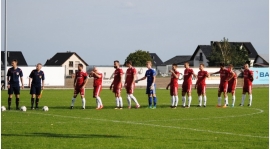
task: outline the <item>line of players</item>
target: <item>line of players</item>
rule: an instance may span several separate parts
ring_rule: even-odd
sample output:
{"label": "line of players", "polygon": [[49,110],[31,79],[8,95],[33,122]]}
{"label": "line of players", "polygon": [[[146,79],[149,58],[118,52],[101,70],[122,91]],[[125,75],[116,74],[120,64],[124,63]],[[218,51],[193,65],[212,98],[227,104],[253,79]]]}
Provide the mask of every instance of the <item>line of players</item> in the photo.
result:
{"label": "line of players", "polygon": [[[156,71],[150,67],[152,67],[151,61],[147,61],[146,64],[147,70],[143,78],[136,80],[136,69],[132,66],[132,62],[130,61],[125,63],[128,68],[126,72],[125,81],[124,85],[126,89],[127,94],[128,108],[131,109],[131,99],[136,103],[135,109],[141,107],[136,98],[133,94],[136,82],[147,79],[146,95],[148,93],[148,100],[149,104],[147,108],[156,109],[157,100],[156,93],[156,86],[155,82],[156,78]],[[182,106],[188,108],[190,107],[192,99],[191,95],[192,87],[192,77],[197,78],[195,89],[197,89],[199,103],[197,107],[202,107],[202,100],[204,101],[203,106],[206,107],[207,98],[206,95],[206,86],[205,79],[211,75],[206,71],[204,69],[204,65],[200,63],[198,75],[194,73],[193,69],[189,68],[189,63],[184,63],[184,81],[182,85]],[[84,95],[85,91],[85,87],[88,81],[88,77],[94,77],[93,88],[93,97],[96,98],[97,109],[102,109],[103,107],[102,101],[99,95],[102,89],[102,73],[99,72],[96,67],[91,71],[89,75],[83,71],[83,65],[79,63],[74,82],[74,93],[70,108],[74,109],[74,103],[78,94],[80,93],[82,101],[82,109],[85,109],[86,100]],[[224,63],[220,63],[220,70],[212,74],[220,73],[220,83],[218,93],[218,103],[217,107],[221,107],[221,93],[223,92],[225,103],[223,107],[228,107],[228,97],[227,93],[232,93],[232,106],[234,106],[235,100],[235,91],[237,83],[237,76],[233,71],[233,66],[229,65],[228,69],[225,68]],[[21,69],[17,67],[17,60],[12,60],[12,67],[8,69],[7,77],[8,85],[8,110],[10,110],[13,92],[16,96],[16,109],[19,109],[19,98],[20,92],[19,79],[23,85],[23,74]],[[41,92],[44,88],[44,83],[45,77],[44,72],[41,70],[42,66],[39,62],[29,76],[29,83],[31,98],[31,109],[38,109],[38,105]],[[116,105],[115,109],[123,109],[123,101],[121,96],[122,82],[124,72],[120,67],[119,61],[115,60],[114,63],[115,72],[114,73],[114,79],[110,87],[115,95]],[[178,81],[180,74],[177,70],[177,64],[172,64],[171,77],[170,83],[167,85],[166,90],[170,87],[171,103],[171,108],[176,108],[178,104]],[[248,64],[245,64],[243,73],[244,75],[244,82],[241,106],[243,106],[246,92],[249,94],[249,102],[248,106],[251,106],[252,102],[252,90],[253,72],[249,68]],[[186,105],[186,94],[188,97],[188,102]],[[35,97],[36,99],[35,104],[35,108],[33,107]],[[24,87],[22,84],[22,90]]]}

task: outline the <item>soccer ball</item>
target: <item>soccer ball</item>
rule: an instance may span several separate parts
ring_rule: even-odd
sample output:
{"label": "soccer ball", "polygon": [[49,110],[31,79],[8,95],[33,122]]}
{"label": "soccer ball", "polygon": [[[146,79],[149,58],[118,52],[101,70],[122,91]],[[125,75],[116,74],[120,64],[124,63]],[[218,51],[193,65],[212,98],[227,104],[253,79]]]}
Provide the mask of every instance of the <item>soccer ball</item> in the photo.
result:
{"label": "soccer ball", "polygon": [[27,108],[24,106],[23,105],[20,109],[21,111],[26,112]]}
{"label": "soccer ball", "polygon": [[41,109],[46,112],[47,111],[49,110],[48,106],[45,106]]}
{"label": "soccer ball", "polygon": [[1,111],[6,111],[6,110],[5,106],[2,106],[1,109]]}

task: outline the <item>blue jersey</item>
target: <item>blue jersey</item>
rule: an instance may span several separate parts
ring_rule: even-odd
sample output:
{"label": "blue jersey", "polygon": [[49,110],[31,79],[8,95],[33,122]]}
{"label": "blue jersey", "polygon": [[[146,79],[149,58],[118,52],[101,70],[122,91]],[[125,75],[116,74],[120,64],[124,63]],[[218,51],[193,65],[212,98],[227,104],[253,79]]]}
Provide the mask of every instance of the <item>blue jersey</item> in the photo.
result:
{"label": "blue jersey", "polygon": [[31,84],[34,86],[41,86],[41,80],[44,80],[45,79],[44,74],[44,73],[41,69],[39,72],[35,69],[34,71],[33,69],[29,76],[32,80]]}
{"label": "blue jersey", "polygon": [[151,86],[153,82],[154,76],[156,76],[156,71],[153,69],[148,69],[145,74],[145,77],[147,77],[147,86]]}
{"label": "blue jersey", "polygon": [[19,86],[19,81],[22,76],[23,78],[23,74],[21,69],[17,67],[15,70],[12,66],[11,68],[8,69],[7,76],[11,77],[9,79],[9,84],[13,86]]}

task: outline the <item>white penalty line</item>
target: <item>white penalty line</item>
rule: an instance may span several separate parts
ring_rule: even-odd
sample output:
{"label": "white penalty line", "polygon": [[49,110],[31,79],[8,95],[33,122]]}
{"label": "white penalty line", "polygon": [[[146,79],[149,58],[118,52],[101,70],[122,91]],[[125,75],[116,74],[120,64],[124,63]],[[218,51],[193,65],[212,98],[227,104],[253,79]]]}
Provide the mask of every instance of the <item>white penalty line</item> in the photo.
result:
{"label": "white penalty line", "polygon": [[42,115],[53,116],[65,118],[83,119],[88,120],[103,121],[107,122],[120,123],[136,125],[150,126],[154,127],[169,128],[177,129],[188,130],[196,131],[201,132],[205,132],[219,134],[231,135],[238,136],[246,137],[259,138],[263,138],[267,139],[270,137],[266,136],[256,136],[252,135],[238,134],[227,132],[222,132],[209,130],[205,130],[190,128],[179,127],[173,126],[168,126],[152,124],[143,123],[139,122],[125,121],[114,120],[102,119],[90,118],[86,118],[71,116],[56,115],[52,114],[34,113],[30,113],[33,114],[37,114]]}

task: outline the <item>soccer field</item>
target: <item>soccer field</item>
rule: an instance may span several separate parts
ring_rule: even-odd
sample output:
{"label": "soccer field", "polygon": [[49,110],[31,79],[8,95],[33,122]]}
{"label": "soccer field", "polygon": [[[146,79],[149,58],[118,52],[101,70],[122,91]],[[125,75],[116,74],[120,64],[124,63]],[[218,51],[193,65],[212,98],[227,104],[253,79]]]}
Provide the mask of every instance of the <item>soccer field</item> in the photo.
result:
{"label": "soccer field", "polygon": [[[92,90],[86,89],[86,110],[81,110],[81,99],[77,97],[74,110],[69,110],[73,90],[44,90],[42,98],[40,101],[40,107],[45,105],[49,107],[49,111],[45,112],[41,110],[30,110],[30,99],[29,90],[25,90],[21,91],[20,106],[25,105],[29,109],[25,112],[15,110],[15,98],[12,99],[12,110],[1,113],[1,145],[3,149],[16,148],[25,149],[40,148],[45,149],[80,148],[150,148],[148,149],[157,148],[163,149],[172,148],[176,149],[181,148],[226,148],[230,149],[237,148],[269,148],[269,88],[253,88],[253,102],[252,107],[247,107],[248,101],[248,96],[246,97],[245,106],[241,107],[238,106],[241,100],[241,89],[237,89],[236,94],[236,106],[233,108],[229,107],[225,108],[217,108],[217,89],[207,89],[207,107],[196,107],[198,102],[196,93],[194,89],[192,95],[193,99],[191,108],[181,108],[173,109],[169,108],[170,104],[170,96],[168,90],[158,89],[157,94],[158,102],[157,109],[146,109],[148,101],[144,89],[137,89],[134,94],[137,98],[141,106],[141,109],[127,109],[126,93],[122,90],[122,94],[124,105],[124,109],[120,110],[115,110],[115,101],[114,94],[109,90],[102,90],[101,97],[105,108],[101,110],[95,110],[95,100],[92,96]],[[1,100],[1,105],[7,106],[7,91],[2,91]],[[179,105],[183,104],[180,95]],[[231,102],[231,95],[229,95],[229,105]]]}

